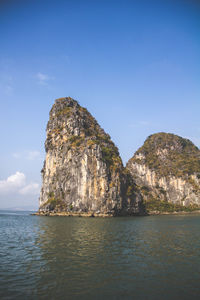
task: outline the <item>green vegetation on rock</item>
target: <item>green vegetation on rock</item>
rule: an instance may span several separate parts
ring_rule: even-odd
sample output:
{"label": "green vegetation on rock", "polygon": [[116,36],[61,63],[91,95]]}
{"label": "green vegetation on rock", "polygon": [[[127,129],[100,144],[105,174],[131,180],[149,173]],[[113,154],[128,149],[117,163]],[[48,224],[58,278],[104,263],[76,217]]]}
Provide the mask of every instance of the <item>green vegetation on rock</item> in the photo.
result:
{"label": "green vegetation on rock", "polygon": [[118,149],[114,146],[114,145],[108,144],[108,146],[103,146],[101,147],[102,153],[102,158],[105,163],[109,166],[113,166],[117,164],[121,164],[122,163],[120,158],[119,155]]}
{"label": "green vegetation on rock", "polygon": [[154,211],[163,213],[161,212],[189,212],[197,210],[199,210],[199,206],[195,205],[191,205],[186,207],[181,205],[176,204],[165,201],[162,201],[158,199],[151,198],[144,202],[144,203],[147,213],[153,212]]}
{"label": "green vegetation on rock", "polygon": [[56,117],[60,116],[65,115],[68,117],[70,117],[71,111],[71,107],[66,107],[56,113]]}
{"label": "green vegetation on rock", "polygon": [[[50,114],[49,129],[46,143],[47,149],[53,149],[56,145],[62,149],[64,143],[66,144],[68,150],[76,150],[85,149],[86,147],[91,148],[98,146],[100,146],[101,151],[102,155],[102,160],[106,163],[107,167],[111,167],[116,168],[120,165],[123,165],[117,148],[112,141],[109,135],[104,132],[104,131],[98,124],[94,117],[90,114],[86,108],[80,106],[77,101],[73,100],[73,99],[69,97],[67,98],[61,98],[56,100],[56,102],[52,108]],[[74,127],[79,128],[79,134],[74,135],[74,132],[66,131],[63,134],[63,130],[68,127],[68,121],[70,117],[70,123]],[[52,128],[50,128],[50,124],[54,124]],[[65,139],[61,139],[64,134]]]}
{"label": "green vegetation on rock", "polygon": [[[167,176],[172,175],[178,177],[186,176],[196,173],[199,177],[200,173],[200,150],[189,140],[173,134],[167,133],[158,133],[148,137],[145,142],[143,146],[139,148],[132,160],[139,164],[143,164],[147,165],[150,169],[155,170],[158,175],[163,176]],[[137,157],[138,154],[143,154],[141,159]]]}
{"label": "green vegetation on rock", "polygon": [[56,199],[55,198],[54,192],[50,192],[48,196],[48,200],[46,204],[49,206],[50,210],[54,210],[59,201]]}
{"label": "green vegetation on rock", "polygon": [[77,136],[73,136],[75,135],[71,136],[68,140],[68,142],[69,142],[71,147],[75,147],[75,148],[80,146],[84,139],[82,138],[84,137]]}

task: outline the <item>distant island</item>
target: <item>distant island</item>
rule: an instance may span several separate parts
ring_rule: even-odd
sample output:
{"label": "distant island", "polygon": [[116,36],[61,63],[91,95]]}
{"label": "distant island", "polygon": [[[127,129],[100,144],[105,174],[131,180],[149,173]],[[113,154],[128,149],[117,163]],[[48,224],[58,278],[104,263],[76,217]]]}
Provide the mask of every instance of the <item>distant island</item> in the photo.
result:
{"label": "distant island", "polygon": [[96,216],[117,216],[140,215],[193,211],[200,210],[200,151],[191,141],[170,133],[159,133],[149,136],[142,147],[137,151],[124,167],[117,148],[109,136],[99,125],[92,115],[74,99],[68,97],[56,99],[51,110],[46,132],[47,136],[45,144],[46,157],[42,171],[43,180],[39,202],[40,206],[37,215]]}

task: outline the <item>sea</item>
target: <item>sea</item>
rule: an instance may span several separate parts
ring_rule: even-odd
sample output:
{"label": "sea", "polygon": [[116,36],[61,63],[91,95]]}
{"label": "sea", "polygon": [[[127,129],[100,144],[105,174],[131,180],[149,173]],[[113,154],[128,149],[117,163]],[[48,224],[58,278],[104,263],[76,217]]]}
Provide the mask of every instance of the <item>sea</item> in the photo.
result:
{"label": "sea", "polygon": [[0,299],[23,299],[97,299],[174,300],[187,300],[200,299],[200,214],[168,215],[137,217],[96,218],[72,217],[62,217],[56,216],[52,217],[31,215],[30,212],[22,212],[0,211]]}

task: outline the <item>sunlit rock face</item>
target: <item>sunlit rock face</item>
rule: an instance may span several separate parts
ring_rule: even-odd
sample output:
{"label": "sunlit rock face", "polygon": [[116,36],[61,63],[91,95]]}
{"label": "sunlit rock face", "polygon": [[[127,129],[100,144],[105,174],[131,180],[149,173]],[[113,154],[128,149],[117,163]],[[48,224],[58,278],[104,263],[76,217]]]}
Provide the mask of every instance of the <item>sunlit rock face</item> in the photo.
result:
{"label": "sunlit rock face", "polygon": [[[195,208],[200,207],[200,150],[190,141],[173,134],[165,133],[158,133],[149,136],[143,145],[128,162],[126,166],[132,176],[132,177],[139,187],[145,203],[151,202],[155,204],[158,201],[163,201],[180,206]],[[151,208],[153,209],[153,204]]]}
{"label": "sunlit rock face", "polygon": [[42,171],[43,182],[40,195],[40,212],[45,213],[52,212],[56,213],[61,212],[67,212],[73,214],[80,213],[102,215],[114,215],[143,214],[142,198],[128,171],[124,169],[118,150],[110,138],[99,125],[86,108],[81,107],[78,102],[69,97],[67,98],[61,98],[56,100],[50,112],[50,115],[46,130],[47,136],[45,144],[46,153],[46,157]]}

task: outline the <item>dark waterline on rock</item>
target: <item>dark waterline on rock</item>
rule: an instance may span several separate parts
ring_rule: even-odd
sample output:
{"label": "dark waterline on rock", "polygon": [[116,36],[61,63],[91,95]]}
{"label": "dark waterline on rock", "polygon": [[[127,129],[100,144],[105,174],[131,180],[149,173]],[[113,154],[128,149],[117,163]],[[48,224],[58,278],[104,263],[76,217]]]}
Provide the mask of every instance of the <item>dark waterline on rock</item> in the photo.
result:
{"label": "dark waterline on rock", "polygon": [[136,299],[147,299],[152,300],[159,299],[199,299],[200,262],[199,258],[200,242],[199,237],[200,215],[178,215],[119,218],[84,218],[48,217],[30,216],[28,212],[0,213],[0,299],[7,299]]}

